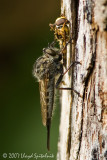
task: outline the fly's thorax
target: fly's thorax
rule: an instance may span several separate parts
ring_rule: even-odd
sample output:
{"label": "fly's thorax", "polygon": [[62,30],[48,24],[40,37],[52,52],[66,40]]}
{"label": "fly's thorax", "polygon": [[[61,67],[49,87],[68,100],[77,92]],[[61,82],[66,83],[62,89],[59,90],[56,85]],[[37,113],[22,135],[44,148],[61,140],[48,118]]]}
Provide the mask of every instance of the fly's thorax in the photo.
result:
{"label": "fly's thorax", "polygon": [[49,58],[45,56],[41,56],[41,57],[37,59],[34,65],[33,69],[33,73],[34,77],[35,77],[39,80],[43,80],[41,79],[45,78],[45,76],[49,71],[50,66],[49,68],[50,64],[50,59]]}
{"label": "fly's thorax", "polygon": [[53,51],[50,55],[50,52],[48,55],[47,50],[46,48],[45,53],[46,51],[45,55],[44,55],[37,59],[34,65],[33,69],[33,73],[34,77],[35,77],[39,80],[37,81],[44,79],[47,74],[48,74],[52,77],[54,77],[57,73],[58,72],[59,74],[60,67],[61,65],[62,55],[58,53],[57,55],[55,51],[55,54]]}

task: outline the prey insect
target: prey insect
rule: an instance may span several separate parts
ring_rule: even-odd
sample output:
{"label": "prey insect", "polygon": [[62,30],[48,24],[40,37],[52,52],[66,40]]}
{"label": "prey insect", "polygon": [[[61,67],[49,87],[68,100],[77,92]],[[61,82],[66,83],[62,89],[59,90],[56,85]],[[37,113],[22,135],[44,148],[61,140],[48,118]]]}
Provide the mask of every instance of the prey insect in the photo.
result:
{"label": "prey insect", "polygon": [[55,35],[55,39],[61,43],[65,43],[65,45],[68,40],[69,40],[70,36],[70,21],[68,20],[67,19],[65,16],[60,16],[62,17],[57,18],[54,24],[50,24],[48,25],[52,28],[50,29],[53,30]]}
{"label": "prey insect", "polygon": [[[70,25],[71,25],[69,20],[64,16],[62,15],[61,17],[57,18],[54,24],[50,24],[48,25],[52,28],[50,29],[54,31],[55,39],[56,40],[59,42],[60,48],[61,48],[65,47],[66,43],[71,39],[70,34]],[[66,50],[67,49],[63,50],[62,55],[63,53],[63,65],[66,66]]]}
{"label": "prey insect", "polygon": [[33,76],[37,78],[39,82],[40,94],[41,109],[42,117],[42,121],[43,125],[47,127],[47,148],[49,151],[50,147],[50,131],[52,115],[53,111],[54,99],[55,88],[60,89],[72,90],[78,94],[79,96],[79,93],[71,88],[58,88],[63,78],[63,77],[69,69],[73,64],[81,64],[78,62],[73,62],[65,73],[63,72],[62,55],[61,50],[58,49],[53,46],[53,42],[49,47],[43,49],[43,55],[37,59],[34,65],[33,70]]}

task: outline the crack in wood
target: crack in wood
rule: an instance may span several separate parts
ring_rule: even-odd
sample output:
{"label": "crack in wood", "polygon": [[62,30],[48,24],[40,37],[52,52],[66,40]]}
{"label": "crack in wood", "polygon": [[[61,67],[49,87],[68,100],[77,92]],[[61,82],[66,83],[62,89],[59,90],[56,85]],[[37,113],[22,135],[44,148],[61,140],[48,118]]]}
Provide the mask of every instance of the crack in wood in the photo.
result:
{"label": "crack in wood", "polygon": [[88,84],[89,80],[93,72],[93,70],[95,66],[96,53],[93,53],[91,59],[91,61],[88,68],[87,69],[87,74],[86,75],[83,79],[83,81],[82,81],[85,85],[84,84],[85,88],[89,85]]}
{"label": "crack in wood", "polygon": [[70,153],[71,145],[71,108],[70,106],[70,110],[69,123],[69,127],[68,136],[68,140],[67,145],[68,143],[67,148],[68,157],[70,157]]}
{"label": "crack in wood", "polygon": [[82,138],[83,128],[83,109],[85,96],[85,89],[84,87],[83,98],[82,110],[81,117],[81,131],[79,139],[79,147],[76,160],[78,160],[81,147]]}

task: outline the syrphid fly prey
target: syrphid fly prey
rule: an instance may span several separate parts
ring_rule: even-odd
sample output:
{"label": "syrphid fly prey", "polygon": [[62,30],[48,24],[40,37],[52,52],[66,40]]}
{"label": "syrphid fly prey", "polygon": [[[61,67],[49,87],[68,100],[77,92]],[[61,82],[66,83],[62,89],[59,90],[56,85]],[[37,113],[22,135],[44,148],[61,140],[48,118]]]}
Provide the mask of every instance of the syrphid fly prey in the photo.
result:
{"label": "syrphid fly prey", "polygon": [[[52,115],[53,111],[54,99],[55,88],[58,88],[59,85],[62,80],[63,77],[68,70],[64,73],[63,72],[62,55],[61,50],[58,49],[53,46],[53,44],[52,44],[48,47],[43,49],[43,56],[39,57],[36,61],[33,68],[33,76],[37,78],[39,82],[40,94],[41,109],[42,117],[42,121],[43,125],[47,127],[47,147],[48,151],[50,147],[50,131]],[[68,69],[74,64],[81,64],[78,62],[73,62]],[[63,89],[72,90],[72,88],[60,88],[58,89]],[[79,95],[79,94],[77,91],[73,90],[75,92]]]}
{"label": "syrphid fly prey", "polygon": [[53,30],[55,35],[55,39],[59,41],[60,43],[67,42],[69,40],[70,36],[70,21],[68,20],[67,19],[65,16],[60,16],[62,17],[57,18],[54,24],[50,24],[48,25],[52,28],[50,29]]}
{"label": "syrphid fly prey", "polygon": [[[66,43],[71,39],[70,30],[70,25],[71,25],[69,20],[64,16],[62,15],[61,17],[57,18],[54,24],[50,24],[48,25],[52,28],[50,29],[54,31],[55,39],[56,40],[59,42],[60,48],[61,48],[65,47]],[[66,50],[67,49],[63,50],[62,55],[63,53],[63,65],[66,66]]]}

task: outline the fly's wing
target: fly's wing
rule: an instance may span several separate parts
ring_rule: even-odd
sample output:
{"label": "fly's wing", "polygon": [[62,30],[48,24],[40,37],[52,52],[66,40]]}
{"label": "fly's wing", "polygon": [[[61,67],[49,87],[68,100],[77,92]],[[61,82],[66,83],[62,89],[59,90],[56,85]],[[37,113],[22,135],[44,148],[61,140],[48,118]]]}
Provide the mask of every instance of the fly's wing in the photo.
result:
{"label": "fly's wing", "polygon": [[51,119],[53,110],[54,96],[54,79],[45,78],[39,82],[40,90],[40,96],[41,108],[42,118],[42,122],[44,126],[47,126],[47,148],[49,151],[50,147],[50,135]]}
{"label": "fly's wing", "polygon": [[45,127],[47,123],[47,107],[48,109],[47,102],[47,87],[49,80],[46,78],[42,79],[44,80],[39,81],[40,96],[41,110],[42,118],[42,122]]}

